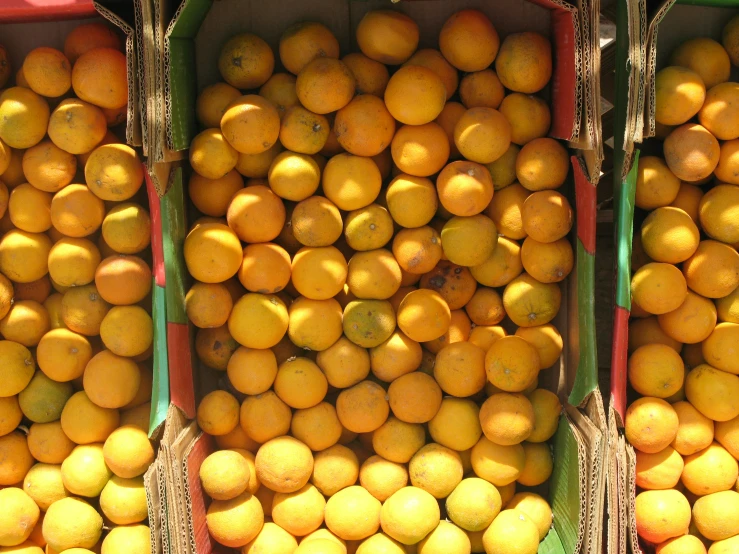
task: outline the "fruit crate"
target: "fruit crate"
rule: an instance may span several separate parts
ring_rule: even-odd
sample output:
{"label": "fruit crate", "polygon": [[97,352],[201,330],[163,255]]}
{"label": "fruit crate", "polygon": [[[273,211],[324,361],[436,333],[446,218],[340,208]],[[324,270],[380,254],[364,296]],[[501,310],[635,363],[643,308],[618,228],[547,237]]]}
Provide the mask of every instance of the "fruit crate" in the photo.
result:
{"label": "fruit crate", "polygon": [[[141,155],[142,133],[140,82],[142,77],[137,45],[141,28],[140,16],[133,3],[99,2],[92,0],[42,0],[34,2],[23,0],[4,0],[0,5],[0,39],[7,49],[14,72],[20,67],[27,52],[38,46],[61,47],[67,34],[78,25],[97,20],[106,22],[116,27],[125,38],[125,48],[129,94],[124,136],[120,136]],[[169,404],[169,376],[166,346],[166,323],[165,278],[161,216],[159,198],[147,174],[145,184],[152,229],[151,245],[153,286],[151,295],[154,338],[153,373],[149,435],[152,440],[159,441]],[[152,552],[161,552],[160,527],[161,522],[160,487],[161,461],[158,456],[144,477],[147,493]]]}
{"label": "fruit crate", "polygon": [[[542,374],[542,386],[557,392],[565,407],[554,442],[555,466],[549,493],[555,515],[555,528],[541,544],[539,552],[601,552],[604,491],[605,416],[597,380],[593,294],[595,239],[595,180],[588,177],[593,167],[572,151],[570,176],[562,191],[569,196],[578,221],[571,234],[576,257],[576,269],[563,284],[563,305],[555,322],[564,336],[565,350],[558,366]],[[309,3],[281,0],[267,4],[240,0],[186,0],[174,6],[163,5],[162,13],[174,13],[165,23],[164,47],[168,150],[185,150],[198,130],[195,118],[195,100],[199,89],[215,81],[219,73],[214,61],[224,40],[239,32],[255,32],[275,48],[283,29],[297,20],[324,21],[336,34],[344,53],[354,44],[354,28],[367,10],[390,7],[390,1],[328,0]],[[560,1],[539,0],[475,3],[474,7],[488,13],[501,35],[524,30],[535,30],[553,39],[555,64],[552,82],[546,93],[553,109],[550,136],[569,141],[571,145],[592,145],[588,133],[595,133],[592,72],[588,70],[593,61],[588,37],[597,26],[590,21],[591,4],[576,6]],[[212,370],[201,371],[194,350],[194,333],[184,309],[184,296],[191,283],[183,258],[183,245],[193,211],[187,198],[186,183],[190,168],[174,164],[169,174],[167,191],[162,200],[171,395],[173,402],[187,418],[195,418],[196,401],[219,384],[213,382]],[[171,520],[169,548],[202,554],[227,550],[210,539],[204,519],[208,501],[201,488],[198,473],[201,462],[214,450],[214,441],[191,423],[177,440],[176,483],[167,483],[182,499],[167,498],[189,516],[186,523]],[[421,30],[420,47],[434,46],[440,25],[454,12],[472,5],[465,0],[442,2],[421,0],[401,2],[395,7],[415,18]]]}
{"label": "fruit crate", "polygon": [[[637,489],[635,479],[636,461],[634,448],[626,441],[623,431],[627,406],[633,392],[628,383],[627,368],[631,303],[631,265],[634,230],[639,228],[647,212],[634,206],[639,156],[661,155],[662,147],[656,137],[654,77],[658,69],[666,66],[671,52],[681,43],[692,38],[707,37],[720,41],[723,27],[739,11],[739,3],[735,0],[668,0],[660,2],[619,2],[618,38],[619,47],[617,60],[614,183],[615,301],[609,412],[609,467],[608,471],[609,507],[609,552],[620,554],[628,552],[635,554],[653,552],[654,548],[637,537],[634,505]],[[732,67],[730,80],[737,81],[736,67]]]}

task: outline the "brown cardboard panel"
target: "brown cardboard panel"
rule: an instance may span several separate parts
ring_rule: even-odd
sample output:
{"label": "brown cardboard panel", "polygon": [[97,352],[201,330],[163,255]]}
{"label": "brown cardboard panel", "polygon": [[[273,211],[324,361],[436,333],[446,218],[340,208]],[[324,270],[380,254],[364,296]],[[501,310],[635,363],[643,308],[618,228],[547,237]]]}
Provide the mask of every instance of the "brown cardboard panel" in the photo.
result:
{"label": "brown cardboard panel", "polygon": [[607,554],[626,554],[626,515],[619,472],[619,462],[618,458],[619,442],[623,443],[623,437],[620,437],[618,427],[614,416],[616,412],[611,408],[609,412],[608,443],[606,464],[607,468],[607,506],[606,515],[608,519],[607,524]]}
{"label": "brown cardboard panel", "polygon": [[161,465],[161,450],[155,460],[144,475],[144,483],[146,494],[149,526],[151,531],[151,544],[152,554],[158,554],[162,553],[162,536],[161,521],[159,517],[162,499],[160,495]]}
{"label": "brown cardboard panel", "polygon": [[180,433],[171,448],[172,460],[172,468],[176,478],[177,496],[176,500],[180,513],[187,515],[176,522],[177,534],[178,552],[185,554],[193,554],[194,550],[190,536],[190,529],[188,523],[192,509],[189,499],[188,487],[186,485],[182,469],[186,459],[186,454],[192,447],[192,443],[197,437],[200,431],[195,421],[191,421]]}

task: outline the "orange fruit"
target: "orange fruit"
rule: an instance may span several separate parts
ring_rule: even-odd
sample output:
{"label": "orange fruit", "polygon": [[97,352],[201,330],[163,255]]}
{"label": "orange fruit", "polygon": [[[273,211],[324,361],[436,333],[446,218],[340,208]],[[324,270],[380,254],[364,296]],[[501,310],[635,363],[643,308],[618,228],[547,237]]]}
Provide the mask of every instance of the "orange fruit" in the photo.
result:
{"label": "orange fruit", "polygon": [[665,125],[681,125],[697,114],[704,102],[706,91],[706,86],[700,76],[689,67],[668,66],[658,71],[655,77],[655,121]]}
{"label": "orange fruit", "polygon": [[673,311],[658,315],[659,324],[662,329],[669,337],[682,343],[691,344],[700,342],[708,338],[716,325],[717,315],[715,305],[709,300],[689,290],[683,303]]}
{"label": "orange fruit", "polygon": [[50,141],[43,141],[35,146],[26,150],[23,156],[23,172],[29,183],[40,190],[54,193],[70,184],[74,178],[77,168],[77,160],[73,155],[63,150]]}
{"label": "orange fruit", "polygon": [[286,149],[303,154],[316,154],[322,150],[328,138],[330,128],[328,119],[321,115],[312,113],[301,106],[294,106],[286,110],[281,120],[279,140]]}
{"label": "orange fruit", "polygon": [[238,89],[252,89],[257,88],[264,84],[272,74],[274,67],[274,55],[268,44],[256,35],[249,33],[241,33],[230,38],[221,49],[218,61],[218,68],[221,75],[227,83]]}
{"label": "orange fruit", "polygon": [[300,22],[292,25],[285,30],[280,38],[279,49],[280,61],[287,70],[296,75],[311,61],[318,57],[339,58],[339,44],[336,38],[330,30],[319,22]]}
{"label": "orange fruit", "polygon": [[683,302],[687,295],[687,286],[685,278],[676,266],[670,264],[653,262],[643,266],[634,273],[631,286],[633,300],[642,308],[652,314],[663,314],[677,309]]}
{"label": "orange fruit", "polygon": [[453,96],[457,89],[459,82],[459,78],[457,70],[448,62],[438,50],[430,49],[417,50],[403,66],[412,65],[427,67],[436,73],[444,83],[447,95],[447,100]]}
{"label": "orange fruit", "polygon": [[271,241],[279,236],[285,222],[286,216],[284,203],[268,186],[260,185],[250,186],[240,190],[232,197],[226,216],[229,227],[236,233],[237,237],[245,242],[254,243]]}
{"label": "orange fruit", "polygon": [[572,227],[572,210],[566,197],[555,191],[544,190],[529,195],[523,205],[522,212],[522,219],[523,229],[530,237],[539,242],[547,243],[556,241],[566,236]]}
{"label": "orange fruit", "polygon": [[79,25],[72,30],[67,36],[64,42],[64,53],[70,63],[74,64],[79,56],[94,48],[103,47],[107,47],[122,50],[123,45],[120,37],[114,28],[105,23],[99,22],[93,22]]}
{"label": "orange fruit", "polygon": [[721,152],[720,145],[714,136],[702,125],[687,123],[673,130],[665,140],[663,146],[665,160],[672,173],[683,181],[693,182],[710,176],[719,163]]}
{"label": "orange fruit", "polygon": [[250,94],[236,99],[227,107],[220,124],[221,131],[226,140],[237,152],[244,154],[258,154],[269,150],[278,140],[280,129],[280,117],[277,109],[272,102],[261,96]]}
{"label": "orange fruit", "polygon": [[341,59],[349,68],[355,77],[356,81],[356,92],[358,95],[371,94],[382,98],[389,79],[389,74],[387,68],[383,64],[372,59],[358,52],[348,54]]}
{"label": "orange fruit", "polygon": [[647,210],[669,205],[675,200],[681,187],[680,181],[669,169],[663,159],[655,156],[644,156],[639,158],[635,199],[636,206]]}
{"label": "orange fruit", "polygon": [[396,166],[401,172],[409,175],[425,177],[439,172],[445,165],[449,157],[449,142],[446,134],[442,127],[436,123],[432,122],[421,125],[405,125],[399,128],[392,140],[391,153]]}
{"label": "orange fruit", "polygon": [[372,203],[379,194],[382,182],[382,177],[376,163],[370,158],[356,156],[349,154],[340,154],[331,158],[324,169],[322,179],[323,192],[339,209],[348,211],[360,209]]}
{"label": "orange fruit", "polygon": [[537,97],[514,92],[505,97],[498,108],[511,124],[512,131],[511,138],[513,144],[524,145],[535,139],[545,137],[549,131],[551,120],[549,107],[545,101]]}
{"label": "orange fruit", "polygon": [[676,490],[649,490],[637,494],[635,504],[635,514],[637,530],[640,537],[653,543],[661,543],[669,539],[686,534],[691,518],[691,510],[690,505],[684,495]]}
{"label": "orange fruit", "polygon": [[128,78],[126,56],[116,49],[105,47],[91,49],[79,56],[72,69],[72,86],[75,93],[80,99],[100,107],[112,109],[119,108],[127,104],[129,95],[128,86]]}
{"label": "orange fruit", "polygon": [[417,48],[419,40],[419,28],[415,21],[405,14],[396,11],[386,10],[373,10],[366,13],[357,27],[356,33],[357,43],[362,53],[371,59],[387,65],[398,65],[408,60]]}
{"label": "orange fruit", "polygon": [[379,154],[389,146],[395,133],[395,121],[386,107],[381,98],[371,94],[361,94],[356,96],[346,105],[337,112],[334,124],[334,131],[339,144],[348,152],[355,155],[372,157]]}
{"label": "orange fruit", "polygon": [[712,86],[707,92],[705,100],[698,114],[699,122],[720,140],[731,140],[739,137],[735,125],[739,114],[734,107],[734,103],[739,97],[739,88],[736,83],[725,83]]}
{"label": "orange fruit", "polygon": [[495,109],[486,107],[469,108],[461,117],[454,128],[454,142],[462,155],[469,160],[484,164],[492,163],[502,156],[509,148],[511,141],[511,127],[505,116]]}
{"label": "orange fruit", "polygon": [[728,53],[720,43],[708,38],[695,38],[684,42],[677,47],[670,56],[669,65],[691,69],[699,75],[704,84],[706,89],[710,89],[729,80],[731,68],[731,64]]}
{"label": "orange fruit", "polygon": [[432,122],[441,112],[446,101],[446,89],[443,82],[433,70],[420,66],[407,65],[401,68],[391,77],[384,94],[384,99],[388,110],[393,117],[400,122],[409,125],[421,125]]}
{"label": "orange fruit", "polygon": [[633,402],[627,409],[625,421],[625,432],[627,440],[638,450],[647,453],[656,453],[670,445],[677,435],[679,422],[676,411],[663,399],[651,397],[642,397]]}
{"label": "orange fruit", "polygon": [[470,216],[478,214],[486,208],[493,197],[493,183],[488,170],[482,165],[466,161],[457,161],[449,164],[443,169],[437,178],[436,183],[439,199],[444,208],[454,215],[461,216]]}
{"label": "orange fruit", "polygon": [[10,147],[16,149],[30,148],[40,142],[46,135],[49,118],[49,106],[46,100],[28,88],[18,87],[12,87],[3,91],[0,95],[0,140]]}
{"label": "orange fruit", "polygon": [[206,87],[199,93],[196,103],[196,116],[201,125],[205,128],[219,128],[223,116],[228,106],[242,95],[238,89],[226,83],[219,82]]}
{"label": "orange fruit", "polygon": [[319,57],[306,64],[298,75],[296,85],[297,95],[302,105],[309,110],[318,114],[326,114],[339,110],[348,104],[354,96],[356,85],[354,76],[347,66],[340,60],[326,57]]}
{"label": "orange fruit", "polygon": [[486,15],[480,11],[472,9],[466,9],[457,12],[448,18],[440,31],[439,40],[440,50],[446,59],[456,68],[466,72],[481,71],[490,66],[498,53],[500,41],[497,31]]}
{"label": "orange fruit", "polygon": [[494,71],[490,69],[480,71],[466,74],[461,80],[459,93],[463,104],[466,108],[481,107],[488,107],[498,109],[502,102],[505,94],[503,86]]}
{"label": "orange fruit", "polygon": [[495,61],[496,72],[503,85],[508,89],[521,93],[532,94],[537,92],[546,86],[552,76],[552,64],[551,43],[546,37],[534,32],[510,33],[503,41]]}

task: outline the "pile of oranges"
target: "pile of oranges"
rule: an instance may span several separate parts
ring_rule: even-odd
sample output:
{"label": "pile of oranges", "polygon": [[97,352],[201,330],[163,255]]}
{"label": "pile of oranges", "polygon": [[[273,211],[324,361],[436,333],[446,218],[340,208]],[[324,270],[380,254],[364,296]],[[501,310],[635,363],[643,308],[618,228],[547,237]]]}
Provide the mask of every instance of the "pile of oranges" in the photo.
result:
{"label": "pile of oranges", "polygon": [[670,57],[670,64],[656,74],[656,115],[663,156],[644,156],[639,160],[635,205],[648,212],[634,241],[632,289],[632,319],[629,328],[628,380],[639,397],[627,408],[625,424],[626,438],[636,450],[636,527],[641,538],[656,545],[659,554],[727,554],[739,550],[739,329],[739,159],[735,153],[739,147],[739,83],[729,82],[732,66],[739,64],[739,18],[734,18],[725,27],[723,44],[709,38],[692,39],[677,47]]}
{"label": "pile of oranges", "polygon": [[189,198],[202,216],[193,223],[184,243],[185,262],[195,281],[186,297],[186,311],[197,330],[195,347],[202,364],[222,372],[224,387],[205,396],[197,409],[200,428],[214,437],[220,449],[204,461],[199,475],[211,502],[206,518],[213,539],[248,554],[441,553],[535,553],[553,523],[548,501],[531,490],[546,483],[554,467],[549,441],[556,431],[561,408],[557,395],[538,386],[539,371],[558,365],[564,341],[552,322],[561,308],[560,283],[573,271],[573,250],[567,238],[574,217],[568,199],[557,191],[568,177],[569,157],[562,144],[548,137],[550,108],[538,95],[552,77],[552,48],[547,38],[531,32],[511,34],[501,41],[491,21],[478,10],[462,10],[448,18],[439,35],[439,49],[418,49],[419,25],[399,11],[368,11],[355,31],[360,51],[340,57],[339,42],[327,27],[314,21],[288,27],[279,42],[279,61],[286,72],[275,72],[275,53],[255,34],[234,35],[223,47],[217,64],[224,81],[203,88],[197,102],[197,116],[204,130],[191,141]]}
{"label": "pile of oranges", "polygon": [[[149,554],[151,543],[144,476],[156,453],[148,435],[152,379],[153,326],[151,317],[150,218],[146,205],[143,166],[135,150],[120,141],[114,129],[126,121],[128,94],[126,63],[121,36],[105,24],[95,23],[78,26],[65,38],[64,51],[44,46],[29,51],[15,77],[15,85],[0,91],[0,405],[0,551],[33,554],[60,553]],[[10,79],[10,65],[1,62],[0,87]]]}

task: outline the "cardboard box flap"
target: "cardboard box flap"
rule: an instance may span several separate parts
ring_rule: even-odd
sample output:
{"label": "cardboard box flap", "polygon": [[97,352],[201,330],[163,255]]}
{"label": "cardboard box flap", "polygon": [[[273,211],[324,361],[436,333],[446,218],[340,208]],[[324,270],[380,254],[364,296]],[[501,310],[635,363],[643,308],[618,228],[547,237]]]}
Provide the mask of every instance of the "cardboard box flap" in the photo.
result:
{"label": "cardboard box flap", "polygon": [[587,502],[586,493],[586,471],[584,466],[586,458],[583,442],[578,432],[565,413],[560,418],[559,424],[554,443],[554,470],[550,479],[550,503],[555,514],[554,526],[564,547],[564,551],[568,553],[579,553],[582,545]]}
{"label": "cardboard box flap", "polygon": [[186,204],[182,168],[177,166],[171,171],[166,194],[161,198],[164,260],[167,279],[166,297],[167,313],[167,333],[169,357],[171,401],[182,410],[192,420],[195,416],[195,394],[193,360],[188,319],[184,309],[185,294],[190,280],[184,260],[183,246],[187,230],[187,223],[185,209]]}
{"label": "cardboard box flap", "polygon": [[138,107],[140,112],[141,138],[141,145],[144,157],[148,157],[149,144],[148,135],[147,107],[148,87],[147,82],[148,70],[145,59],[147,54],[144,37],[146,29],[150,28],[150,23],[146,16],[144,6],[148,4],[147,0],[134,0],[134,7],[136,42],[138,46],[137,67],[137,75]]}
{"label": "cardboard box flap", "polygon": [[144,477],[144,481],[147,503],[148,520],[150,529],[151,551],[154,554],[162,553],[162,537],[161,522],[159,516],[161,509],[162,498],[160,496],[160,476],[161,466],[160,455],[158,455],[154,462],[145,473]]}
{"label": "cardboard box flap", "polygon": [[176,482],[178,511],[185,515],[176,522],[178,549],[182,554],[190,554],[195,553],[190,535],[190,525],[189,520],[190,506],[187,500],[189,496],[187,490],[183,472],[183,465],[186,459],[186,455],[200,431],[195,421],[191,421],[181,431],[170,449],[172,469]]}
{"label": "cardboard box flap", "polygon": [[133,146],[142,146],[142,137],[140,114],[138,85],[139,87],[136,41],[136,35],[134,31],[135,21],[134,4],[106,3],[94,1],[94,6],[100,15],[115,25],[124,32],[126,38],[125,45],[126,51],[128,87],[128,99],[126,133],[126,141]]}
{"label": "cardboard box flap", "polygon": [[628,337],[628,318],[631,307],[631,262],[636,183],[639,155],[639,150],[636,149],[632,166],[625,180],[616,182],[615,199],[615,231],[616,254],[616,278],[614,328],[614,338],[611,365],[611,404],[623,425],[626,407],[626,372]]}
{"label": "cardboard box flap", "polygon": [[626,554],[627,550],[626,540],[627,534],[627,521],[626,506],[624,499],[625,482],[621,483],[624,477],[622,469],[623,464],[619,454],[623,450],[624,438],[619,433],[615,410],[609,409],[608,430],[607,486],[608,496],[607,512],[608,524],[607,528],[608,536],[608,554]]}
{"label": "cardboard box flap", "polygon": [[[212,4],[212,0],[183,0],[166,29],[164,35],[163,68],[166,138],[166,146],[173,151],[188,149],[191,138],[197,133],[197,125],[194,108],[197,95],[197,80],[195,70],[195,47],[194,40],[199,28]],[[172,97],[178,100],[172,103]]]}
{"label": "cardboard box flap", "polygon": [[[571,161],[573,167],[575,187],[577,237],[576,252],[576,279],[571,279],[579,290],[592,291],[594,286],[596,202],[596,187],[587,180],[582,161],[573,155]],[[579,294],[575,292],[574,297],[577,301],[578,333],[577,331],[578,349],[577,369],[569,398],[570,405],[578,406],[584,405],[589,395],[596,390],[598,383],[598,368],[595,335],[594,294]]]}
{"label": "cardboard box flap", "polygon": [[67,0],[63,2],[56,0],[37,0],[33,2],[26,0],[3,0],[0,4],[0,21],[4,23],[22,23],[36,21],[55,21],[77,19],[89,17],[94,17],[97,13],[92,0]]}

